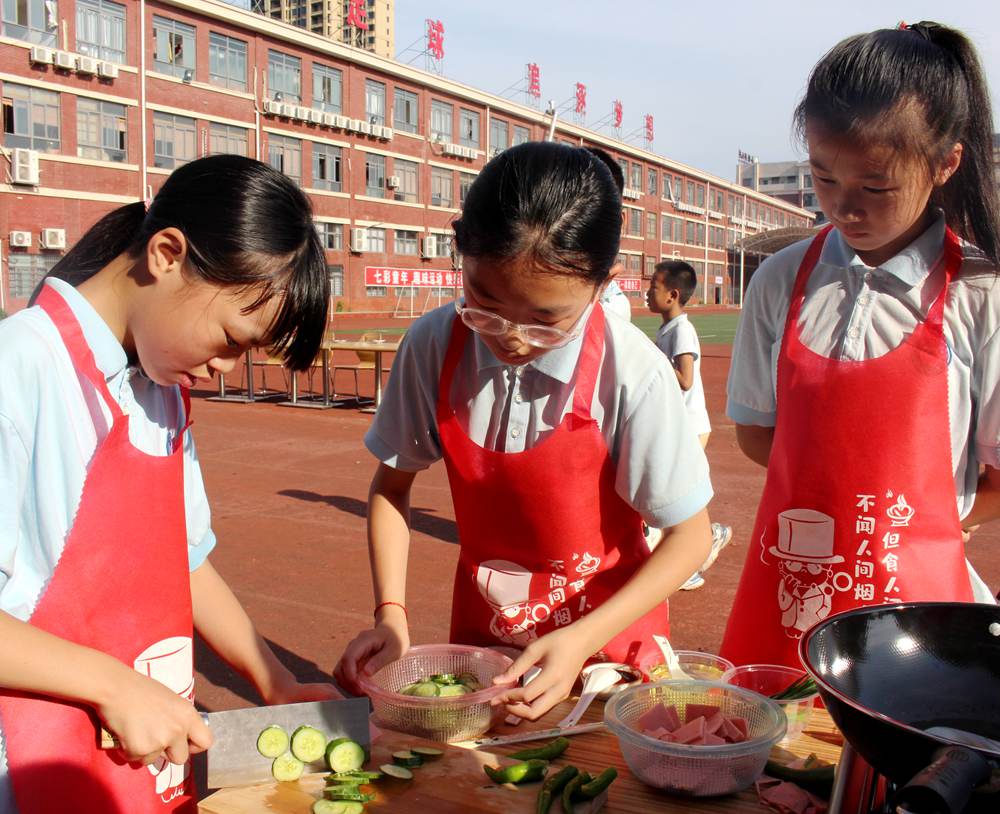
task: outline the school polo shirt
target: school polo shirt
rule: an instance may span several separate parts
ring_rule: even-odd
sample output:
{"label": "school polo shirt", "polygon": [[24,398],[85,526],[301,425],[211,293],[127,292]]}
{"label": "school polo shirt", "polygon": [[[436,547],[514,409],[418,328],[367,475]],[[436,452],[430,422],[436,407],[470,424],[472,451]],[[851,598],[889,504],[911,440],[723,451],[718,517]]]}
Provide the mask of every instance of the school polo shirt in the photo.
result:
{"label": "school polo shirt", "polygon": [[[659,528],[674,526],[703,509],[713,496],[707,461],[686,414],[679,386],[664,357],[639,329],[619,318],[605,319],[604,353],[591,408],[616,468],[616,492],[652,526]],[[488,449],[517,453],[544,441],[572,408],[575,372],[584,336],[553,350],[518,368],[500,363],[477,334],[470,332],[452,387],[451,400],[460,424],[472,441]],[[381,406],[365,438],[366,447],[381,461],[395,469],[421,471],[443,457],[435,419],[439,379],[456,312],[450,303],[423,316],[409,328],[395,360]]]}
{"label": "school polo shirt", "polygon": [[700,370],[701,358],[700,341],[696,330],[685,312],[661,325],[657,332],[655,344],[672,364],[679,355],[690,354],[693,358],[693,377],[691,387],[683,392],[683,398],[695,432],[699,435],[711,432],[711,428]]}
{"label": "school polo shirt", "polygon": [[[945,223],[941,212],[931,226],[904,250],[875,269],[865,265],[835,229],[829,235],[807,286],[799,322],[803,342],[817,354],[844,360],[862,360],[881,356],[899,344],[925,314],[943,282],[942,257]],[[948,349],[948,387],[950,426],[940,430],[950,434],[955,487],[960,518],[972,509],[980,462],[1000,469],[1000,337],[1000,285],[995,270],[975,246],[962,242],[963,263],[948,292],[944,314],[944,328]],[[763,262],[751,279],[735,340],[728,384],[727,414],[738,424],[774,427],[776,412],[776,368],[794,279],[810,242],[804,241],[785,248]],[[909,406],[895,403],[889,391],[882,402],[871,405],[874,411],[904,411]]]}
{"label": "school polo shirt", "polygon": [[[104,424],[96,429],[85,398],[96,398],[93,386],[81,383],[55,325],[39,307],[32,307],[0,321],[0,610],[27,621],[61,554],[78,508],[90,460],[111,425],[111,414],[100,400]],[[70,284],[51,278],[46,284],[54,287],[66,300],[81,325],[84,336],[112,394],[129,417],[130,442],[150,455],[168,455],[179,427],[182,404],[178,387],[160,387],[127,363],[126,352],[93,307]],[[188,432],[183,445],[184,492],[190,569],[202,564],[215,544],[208,504],[194,442]]]}
{"label": "school polo shirt", "polygon": [[628,297],[622,290],[617,282],[612,279],[605,287],[600,297],[600,301],[606,313],[612,313],[617,315],[630,322],[632,313],[631,304]]}

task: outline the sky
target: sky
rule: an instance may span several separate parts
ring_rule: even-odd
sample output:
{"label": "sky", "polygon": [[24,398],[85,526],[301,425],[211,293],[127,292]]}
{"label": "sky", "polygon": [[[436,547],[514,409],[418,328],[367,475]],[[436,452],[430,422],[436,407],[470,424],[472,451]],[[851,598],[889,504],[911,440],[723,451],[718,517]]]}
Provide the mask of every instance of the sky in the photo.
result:
{"label": "sky", "polygon": [[[439,19],[444,25],[444,76],[496,94],[522,82],[529,61],[540,67],[542,101],[571,102],[576,81],[587,85],[587,127],[610,115],[613,99],[623,104],[623,136],[637,130],[633,143],[643,146],[641,134],[645,113],[654,115],[654,152],[733,181],[740,149],[766,162],[805,157],[792,136],[791,117],[813,66],[830,47],[849,35],[906,22],[932,20],[961,29],[977,47],[994,99],[995,122],[1000,98],[1000,4],[990,0],[966,0],[899,2],[895,0],[841,0],[835,3],[781,0],[697,2],[669,0],[396,0],[395,38],[398,58],[406,63],[415,53],[399,53],[415,42],[423,42],[425,19]],[[523,102],[524,95],[504,94]],[[423,56],[412,64],[423,68]]]}

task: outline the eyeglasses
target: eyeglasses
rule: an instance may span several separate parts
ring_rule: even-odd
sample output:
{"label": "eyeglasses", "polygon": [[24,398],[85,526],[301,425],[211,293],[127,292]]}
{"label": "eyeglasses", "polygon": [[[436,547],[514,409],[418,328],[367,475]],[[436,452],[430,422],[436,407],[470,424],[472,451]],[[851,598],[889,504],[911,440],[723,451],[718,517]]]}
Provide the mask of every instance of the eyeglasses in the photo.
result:
{"label": "eyeglasses", "polygon": [[586,308],[571,328],[567,331],[550,326],[534,324],[524,325],[511,322],[495,313],[475,308],[466,307],[463,300],[455,299],[455,308],[458,315],[466,326],[477,333],[493,336],[500,336],[509,333],[518,333],[526,343],[538,348],[551,349],[563,347],[578,337],[582,332],[585,321],[584,317],[590,313],[590,307]]}

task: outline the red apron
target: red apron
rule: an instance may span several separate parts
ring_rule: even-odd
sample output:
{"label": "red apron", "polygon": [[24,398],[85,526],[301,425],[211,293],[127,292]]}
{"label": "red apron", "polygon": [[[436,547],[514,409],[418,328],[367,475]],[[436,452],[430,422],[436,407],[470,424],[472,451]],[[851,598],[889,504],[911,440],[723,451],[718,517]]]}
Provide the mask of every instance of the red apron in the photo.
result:
{"label": "red apron", "polygon": [[[183,429],[176,438],[172,455],[150,456],[134,448],[129,439],[129,420],[111,394],[69,306],[52,287],[44,287],[37,302],[57,326],[89,399],[90,385],[110,408],[114,422],[90,462],[77,514],[53,574],[30,619],[30,623],[64,639],[107,653],[193,700],[192,618],[183,486]],[[90,814],[143,814],[147,812],[196,811],[190,769],[162,761],[146,768],[124,764],[120,751],[102,752],[97,747],[97,718],[89,707],[22,693],[0,693],[0,710],[9,771],[19,814],[43,814],[68,810]],[[91,402],[96,425],[104,423],[97,405]],[[183,391],[186,417],[190,412],[187,391]]]}
{"label": "red apron", "polygon": [[795,279],[777,367],[777,419],[765,486],[747,556],[720,652],[736,664],[770,663],[800,666],[796,648],[802,633],[831,614],[862,606],[922,600],[972,601],[956,503],[949,432],[947,349],[942,320],[948,287],[963,259],[956,236],[948,229],[944,246],[944,285],[924,318],[898,347],[880,357],[862,361],[842,361],[821,356],[802,344],[798,320],[807,282],[830,229],[814,238]]}
{"label": "red apron", "polygon": [[[605,318],[601,307],[595,307],[589,318],[577,368],[572,409],[544,441],[519,453],[494,452],[473,443],[462,429],[450,404],[451,383],[470,333],[459,318],[455,320],[439,384],[437,424],[453,497],[461,547],[453,594],[451,641],[484,646],[501,644],[523,648],[534,639],[578,620],[618,591],[650,556],[642,534],[640,516],[615,492],[615,467],[590,408],[603,353]],[[613,638],[601,651],[601,658],[635,664],[663,661],[651,635],[668,635],[667,604],[661,604]]]}

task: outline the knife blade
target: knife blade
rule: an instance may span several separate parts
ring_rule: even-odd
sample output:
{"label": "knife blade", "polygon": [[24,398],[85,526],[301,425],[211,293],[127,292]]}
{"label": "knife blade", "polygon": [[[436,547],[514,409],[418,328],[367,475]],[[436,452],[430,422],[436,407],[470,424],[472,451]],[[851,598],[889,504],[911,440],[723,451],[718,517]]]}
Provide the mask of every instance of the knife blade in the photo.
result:
{"label": "knife blade", "polygon": [[[369,703],[366,697],[339,700],[255,707],[201,714],[213,734],[213,744],[204,756],[207,763],[207,787],[214,789],[270,780],[272,760],[262,757],[256,749],[257,736],[266,726],[275,725],[282,727],[290,736],[297,727],[307,725],[320,730],[327,738],[348,737],[360,744],[367,752],[370,748]],[[101,729],[101,749],[118,748],[114,736]],[[306,765],[306,772],[327,771],[325,758]]]}
{"label": "knife blade", "polygon": [[605,728],[605,723],[600,721],[566,727],[554,727],[542,730],[529,731],[500,736],[475,739],[459,743],[451,744],[457,746],[465,746],[473,748],[480,748],[538,740],[598,731]]}

